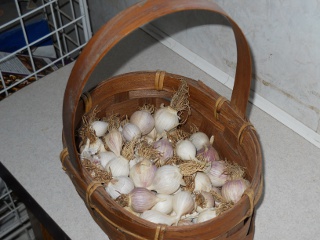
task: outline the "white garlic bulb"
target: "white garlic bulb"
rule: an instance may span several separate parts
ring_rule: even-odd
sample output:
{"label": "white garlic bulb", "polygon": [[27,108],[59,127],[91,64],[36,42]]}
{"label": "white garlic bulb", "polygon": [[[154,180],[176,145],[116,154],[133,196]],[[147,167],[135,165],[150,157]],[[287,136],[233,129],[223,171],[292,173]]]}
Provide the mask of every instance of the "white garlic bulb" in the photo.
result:
{"label": "white garlic bulb", "polygon": [[156,196],[154,192],[150,191],[145,188],[136,187],[128,194],[129,198],[128,205],[129,206],[136,212],[141,213],[152,208],[157,202],[162,201],[162,199],[157,196]]}
{"label": "white garlic bulb", "polygon": [[194,208],[195,207],[195,203],[191,193],[188,191],[180,191],[173,196],[173,211],[174,211],[180,220],[181,216],[191,212]]}
{"label": "white garlic bulb", "polygon": [[105,168],[106,171],[111,173],[113,177],[124,176],[128,176],[129,174],[129,161],[123,157],[121,156],[114,158],[110,161],[107,164]]}
{"label": "white garlic bulb", "polygon": [[167,194],[171,194],[177,191],[181,185],[185,186],[185,183],[182,177],[183,177],[178,167],[177,166],[169,165],[164,165],[157,169],[155,176],[152,183],[148,188],[150,190],[154,190],[158,193]]}
{"label": "white garlic bulb", "polygon": [[91,124],[91,128],[94,130],[95,134],[97,137],[101,137],[104,136],[108,129],[108,125],[110,125],[106,122],[102,121],[93,121]]}
{"label": "white garlic bulb", "polygon": [[141,137],[141,132],[139,127],[134,124],[129,122],[124,125],[122,129],[122,135],[126,141],[130,141],[136,138],[137,139]]}
{"label": "white garlic bulb", "polygon": [[244,179],[238,179],[234,180],[230,180],[225,183],[222,187],[221,192],[222,196],[228,201],[232,201],[233,203],[237,203],[241,198],[244,192],[248,187],[250,184],[248,180]]}
{"label": "white garlic bulb", "polygon": [[152,210],[156,210],[165,214],[170,214],[172,212],[173,208],[173,197],[172,195],[164,194],[157,194],[158,197],[162,199],[163,200],[155,204],[152,208]]}
{"label": "white garlic bulb", "polygon": [[224,161],[214,161],[212,162],[211,163],[211,168],[207,173],[208,177],[209,177],[211,182],[213,186],[218,187],[220,187],[225,184],[225,183],[229,178],[225,171],[226,169],[226,165]]}
{"label": "white garlic bulb", "polygon": [[150,160],[146,159],[145,159],[135,164],[132,168],[131,166],[129,175],[133,182],[136,188],[137,187],[143,187],[145,188],[151,185],[155,176],[155,175],[157,168]]}
{"label": "white garlic bulb", "polygon": [[192,160],[196,159],[196,148],[190,140],[184,139],[186,140],[180,140],[176,145],[176,154],[183,160]]}
{"label": "white garlic bulb", "polygon": [[101,152],[105,152],[106,150],[103,143],[101,139],[97,138],[96,138],[94,142],[90,142],[89,138],[88,140],[87,138],[86,144],[81,147],[81,151],[80,156],[81,159],[91,159],[92,155],[94,155]]}
{"label": "white garlic bulb", "polygon": [[170,216],[155,210],[148,210],[144,212],[139,216],[142,218],[151,222],[158,224],[164,224],[170,226],[176,222],[177,220],[176,216]]}
{"label": "white garlic bulb", "polygon": [[196,132],[192,134],[189,139],[194,145],[195,146],[197,151],[204,147],[206,145],[210,144],[210,140],[208,136],[205,133],[201,132]]}
{"label": "white garlic bulb", "polygon": [[155,122],[153,117],[149,111],[143,110],[138,110],[140,111],[136,111],[131,115],[130,119],[130,123],[132,123],[136,125],[140,130],[142,135],[145,135],[149,133],[153,130]]}
{"label": "white garlic bulb", "polygon": [[204,202],[201,204],[197,204],[196,209],[197,212],[199,213],[209,208],[211,208],[215,207],[215,201],[211,193],[205,191],[201,191],[200,193],[203,198]]}
{"label": "white garlic bulb", "polygon": [[216,216],[216,212],[212,207],[211,209],[207,209],[200,213],[199,214],[197,218],[195,218],[195,223],[199,223],[207,221],[216,217],[217,215]]}
{"label": "white garlic bulb", "polygon": [[169,131],[178,126],[179,124],[179,119],[178,112],[174,109],[169,106],[165,107],[162,106],[161,108],[156,111],[154,115],[155,125],[156,130],[158,134],[162,134],[165,131]]}
{"label": "white garlic bulb", "polygon": [[121,195],[119,194],[127,194],[131,192],[134,188],[134,185],[132,181],[129,177],[123,176],[118,176],[120,177],[115,177],[109,182],[107,184],[105,188],[105,189],[112,198],[115,199]]}
{"label": "white garlic bulb", "polygon": [[202,172],[197,172],[194,181],[194,190],[195,192],[200,191],[204,191],[208,192],[212,189],[212,185],[210,179],[207,174],[206,174]]}
{"label": "white garlic bulb", "polygon": [[98,154],[93,156],[93,160],[96,161],[98,161],[103,168],[105,168],[108,162],[112,160],[114,158],[116,158],[116,156],[113,152],[109,151],[105,151],[107,152],[101,152]]}
{"label": "white garlic bulb", "polygon": [[161,156],[159,160],[161,165],[165,164],[167,160],[173,156],[174,152],[173,145],[172,147],[171,141],[170,143],[168,139],[161,139],[153,143],[153,147],[158,151],[160,152]]}

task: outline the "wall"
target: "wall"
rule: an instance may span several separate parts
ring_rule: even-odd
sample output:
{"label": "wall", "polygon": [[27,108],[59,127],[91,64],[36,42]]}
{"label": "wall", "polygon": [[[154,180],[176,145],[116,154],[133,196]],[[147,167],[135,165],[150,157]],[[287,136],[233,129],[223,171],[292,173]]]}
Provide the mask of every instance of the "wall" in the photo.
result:
{"label": "wall", "polygon": [[[301,0],[283,1],[257,0],[253,2],[249,0],[236,1],[232,0],[215,0],[219,5],[236,21],[245,34],[250,45],[253,58],[253,73],[252,90],[300,122],[319,137],[320,129],[320,67],[320,16],[320,0],[299,1]],[[197,11],[175,14],[156,21],[152,24],[168,35],[174,40],[212,65],[233,77],[235,72],[236,60],[235,45],[232,32],[225,19],[215,15]],[[93,19],[93,29],[109,19],[121,10],[138,1],[108,1],[108,3],[99,4],[100,0],[94,1],[98,8]]]}

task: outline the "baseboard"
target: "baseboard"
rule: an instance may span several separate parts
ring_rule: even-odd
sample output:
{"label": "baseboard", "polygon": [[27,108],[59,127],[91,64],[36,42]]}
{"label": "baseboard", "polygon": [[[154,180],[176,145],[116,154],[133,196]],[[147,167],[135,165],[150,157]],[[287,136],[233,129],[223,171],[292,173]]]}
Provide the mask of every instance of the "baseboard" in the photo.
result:
{"label": "baseboard", "polygon": [[[140,28],[144,31],[156,39],[164,45],[197,67],[202,70],[227,87],[231,89],[233,88],[234,78],[229,75],[208,62],[207,61],[188,49],[178,42],[156,27],[150,24],[148,24]],[[251,96],[249,100],[252,104],[256,106],[298,134],[317,147],[320,148],[320,134],[319,134],[302,123],[272,103],[259,95],[253,91],[251,91]]]}

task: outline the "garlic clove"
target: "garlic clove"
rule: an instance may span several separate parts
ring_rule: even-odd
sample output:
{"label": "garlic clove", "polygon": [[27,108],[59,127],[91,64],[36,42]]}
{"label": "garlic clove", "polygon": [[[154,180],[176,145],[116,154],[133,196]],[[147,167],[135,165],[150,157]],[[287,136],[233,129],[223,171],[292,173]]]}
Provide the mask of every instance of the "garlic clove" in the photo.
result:
{"label": "garlic clove", "polygon": [[101,137],[104,136],[108,129],[108,125],[110,125],[106,122],[102,121],[93,121],[91,124],[91,128],[94,130],[95,134],[97,137]]}
{"label": "garlic clove", "polygon": [[176,145],[176,152],[177,156],[178,156],[183,160],[192,160],[196,159],[196,148],[190,140],[184,139],[186,140],[180,140]]}
{"label": "garlic clove", "polygon": [[155,122],[153,117],[149,111],[143,110],[138,110],[140,111],[136,111],[131,115],[130,119],[130,123],[135,124],[140,130],[142,135],[145,135],[149,133],[153,130]]}
{"label": "garlic clove", "polygon": [[148,188],[150,190],[154,190],[158,193],[167,194],[171,194],[175,192],[179,189],[180,185],[184,184],[184,182],[182,178],[183,177],[178,167],[177,166],[169,165],[164,165],[157,169],[155,176],[152,183]]}
{"label": "garlic clove", "polygon": [[169,131],[178,126],[179,124],[179,119],[178,112],[174,109],[169,106],[165,107],[162,107],[156,111],[154,115],[155,125],[156,130],[158,134],[162,134],[165,131]]}
{"label": "garlic clove", "polygon": [[121,195],[119,194],[127,194],[131,192],[134,188],[134,185],[132,181],[129,177],[123,176],[118,176],[120,177],[115,177],[109,182],[107,184],[105,188],[105,189],[110,196],[114,199],[115,199]]}
{"label": "garlic clove", "polygon": [[130,168],[130,172],[129,175],[133,182],[136,188],[137,187],[144,187],[144,188],[148,187],[152,184],[157,168],[150,160],[146,159],[144,159],[136,164]]}
{"label": "garlic clove", "polygon": [[173,196],[173,211],[174,211],[180,220],[181,216],[186,214],[191,213],[195,206],[195,203],[191,193],[188,191],[180,191]]}
{"label": "garlic clove", "polygon": [[122,135],[126,141],[130,141],[134,139],[135,138],[137,139],[141,137],[141,132],[139,127],[134,124],[129,122],[124,125],[122,129]]}
{"label": "garlic clove", "polygon": [[109,148],[110,150],[116,154],[116,156],[120,156],[121,151],[123,142],[122,136],[119,130],[115,129],[112,129],[104,138],[106,144]]}
{"label": "garlic clove", "polygon": [[156,210],[165,214],[170,214],[172,212],[173,208],[173,197],[172,195],[164,194],[157,194],[157,198],[158,197],[163,200],[155,204],[152,208],[152,210]]}
{"label": "garlic clove", "polygon": [[148,221],[158,224],[164,224],[170,226],[174,224],[177,220],[176,221],[176,216],[170,216],[155,210],[148,210],[144,212],[139,216],[142,218]]}
{"label": "garlic clove", "polygon": [[197,218],[195,218],[195,223],[199,223],[207,221],[216,217],[217,215],[215,210],[213,209],[207,209],[202,212],[200,213],[199,214]]}
{"label": "garlic clove", "polygon": [[232,180],[228,181],[222,186],[221,193],[224,198],[228,201],[232,201],[233,203],[237,203],[241,198],[244,192],[249,186],[250,184],[248,180],[244,179],[235,179],[237,180]]}
{"label": "garlic clove", "polygon": [[210,141],[208,136],[203,132],[196,132],[192,134],[189,138],[189,140],[193,143],[196,148],[197,151],[204,147],[205,146],[210,144]]}

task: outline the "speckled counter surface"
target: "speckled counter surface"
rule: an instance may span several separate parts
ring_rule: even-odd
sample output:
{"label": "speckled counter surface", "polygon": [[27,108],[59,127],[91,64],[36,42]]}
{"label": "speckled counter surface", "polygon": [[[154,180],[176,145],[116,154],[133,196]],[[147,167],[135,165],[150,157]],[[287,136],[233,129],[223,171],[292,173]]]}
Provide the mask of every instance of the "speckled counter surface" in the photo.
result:
{"label": "speckled counter surface", "polygon": [[[72,239],[78,240],[99,239],[108,239],[91,217],[68,177],[61,168],[59,157],[62,146],[61,140],[62,120],[62,105],[64,90],[73,64],[70,64],[21,90],[8,98],[0,102],[0,130],[1,142],[0,147],[1,161],[42,207],[65,232]],[[320,234],[320,227],[317,221],[320,217],[319,201],[320,197],[320,150],[256,107],[249,105],[248,110],[250,120],[256,128],[259,134],[263,152],[265,185],[262,199],[257,208],[255,240],[285,239],[316,239]],[[216,81],[144,33],[139,30],[122,42],[99,65],[93,75],[88,87],[93,85],[111,75],[138,70],[155,70],[159,69],[184,75],[196,79],[200,79],[223,95],[229,97],[231,92]]]}

